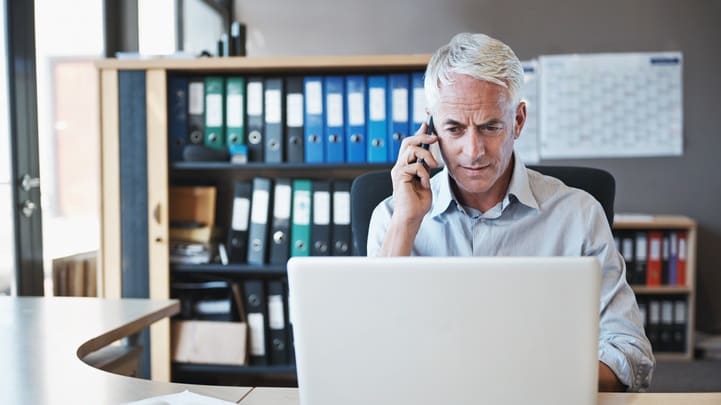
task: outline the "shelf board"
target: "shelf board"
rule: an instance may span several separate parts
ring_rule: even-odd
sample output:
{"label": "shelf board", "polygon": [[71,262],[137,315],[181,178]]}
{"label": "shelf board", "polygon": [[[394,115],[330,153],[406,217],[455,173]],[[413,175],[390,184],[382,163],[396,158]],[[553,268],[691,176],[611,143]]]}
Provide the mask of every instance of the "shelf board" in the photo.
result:
{"label": "shelf board", "polygon": [[640,230],[653,229],[690,229],[696,227],[696,222],[688,217],[671,215],[654,215],[652,216],[648,216],[648,220],[630,219],[632,220],[615,220],[613,224],[613,229],[619,230],[624,229]]}
{"label": "shelf board", "polygon": [[393,163],[350,163],[328,164],[288,163],[279,163],[275,164],[265,163],[252,163],[236,164],[228,162],[176,162],[170,164],[170,169],[178,171],[216,170],[239,171],[251,171],[255,172],[262,171],[288,171],[311,170],[352,170],[365,172],[372,170],[379,170],[390,169]]}
{"label": "shelf board", "polygon": [[660,286],[654,287],[635,285],[631,285],[633,291],[638,294],[649,294],[672,295],[687,295],[691,293],[691,289],[687,286]]}
{"label": "shelf board", "polygon": [[102,69],[117,69],[121,70],[130,69],[161,69],[179,71],[226,72],[299,72],[331,70],[336,71],[341,69],[349,71],[372,70],[395,70],[424,69],[430,59],[431,54],[414,54],[410,55],[384,55],[288,56],[260,57],[187,58],[182,59],[164,58],[140,59],[106,59],[98,61],[96,65]]}
{"label": "shelf board", "polygon": [[174,373],[195,373],[233,375],[245,376],[246,375],[260,376],[281,375],[286,375],[290,376],[296,374],[296,368],[292,365],[270,366],[237,366],[206,364],[197,364],[172,362],[172,369]]}
{"label": "shelf board", "polygon": [[286,268],[285,264],[279,265],[272,264],[264,265],[234,264],[223,265],[221,264],[170,264],[171,273],[197,274],[198,273],[220,275],[233,275],[256,276],[264,277],[269,276],[277,277],[278,276],[286,276]]}

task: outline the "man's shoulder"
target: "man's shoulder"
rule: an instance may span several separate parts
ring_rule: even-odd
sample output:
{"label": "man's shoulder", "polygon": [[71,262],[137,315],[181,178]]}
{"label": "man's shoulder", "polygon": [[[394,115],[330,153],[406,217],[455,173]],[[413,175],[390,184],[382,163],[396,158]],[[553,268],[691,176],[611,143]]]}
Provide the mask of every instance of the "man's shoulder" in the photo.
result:
{"label": "man's shoulder", "polygon": [[533,169],[527,168],[529,183],[532,192],[540,205],[551,202],[567,204],[572,204],[576,206],[585,206],[598,203],[594,197],[584,190],[568,186],[556,177],[545,175]]}

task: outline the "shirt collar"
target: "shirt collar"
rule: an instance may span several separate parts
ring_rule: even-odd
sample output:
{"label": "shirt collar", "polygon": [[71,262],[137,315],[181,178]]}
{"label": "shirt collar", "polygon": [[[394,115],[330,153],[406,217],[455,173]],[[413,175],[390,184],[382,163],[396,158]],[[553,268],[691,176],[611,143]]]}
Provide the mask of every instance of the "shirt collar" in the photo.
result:
{"label": "shirt collar", "polygon": [[512,177],[506,197],[513,196],[522,204],[530,208],[538,210],[539,208],[538,202],[532,192],[528,175],[528,170],[525,165],[514,151],[514,163],[515,161]]}
{"label": "shirt collar", "polygon": [[[507,193],[502,202],[502,209],[505,209],[510,203],[510,196],[514,196],[520,203],[528,207],[538,210],[539,208],[537,201],[531,190],[527,169],[523,162],[514,152],[514,166],[512,176]],[[457,200],[453,193],[450,183],[450,178],[447,166],[432,178],[431,185],[434,201],[429,215],[432,217],[438,216],[446,211],[452,203],[457,204]]]}

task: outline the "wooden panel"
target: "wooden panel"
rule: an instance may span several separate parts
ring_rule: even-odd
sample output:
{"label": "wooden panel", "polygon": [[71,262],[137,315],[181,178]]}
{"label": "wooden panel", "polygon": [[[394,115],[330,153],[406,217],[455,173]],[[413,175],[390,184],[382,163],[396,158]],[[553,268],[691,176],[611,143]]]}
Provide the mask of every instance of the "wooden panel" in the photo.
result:
{"label": "wooden panel", "polygon": [[264,71],[323,70],[373,70],[377,69],[392,70],[425,68],[430,58],[430,54],[417,54],[413,55],[378,55],[356,56],[272,57],[232,57],[216,58],[129,60],[108,59],[97,62],[99,67],[107,69],[143,69],[198,70],[206,72],[229,71]]}
{"label": "wooden panel", "polygon": [[106,69],[101,72],[101,172],[101,216],[102,220],[100,256],[98,274],[99,296],[107,298],[121,298],[121,270],[120,219],[119,144],[118,71],[111,69]]}
{"label": "wooden panel", "polygon": [[688,231],[687,238],[687,277],[686,284],[692,291],[688,298],[687,305],[687,321],[688,323],[686,341],[689,349],[686,355],[686,360],[693,360],[694,344],[695,319],[696,285],[696,272],[697,232],[697,227],[695,223]]}
{"label": "wooden panel", "polygon": [[[167,102],[166,75],[164,70],[153,69],[146,72],[147,132],[148,210],[149,291],[151,299],[169,299],[169,283],[168,210],[167,119]],[[170,381],[170,327],[169,320],[165,319],[151,326],[151,374],[154,381]]]}
{"label": "wooden panel", "polygon": [[683,295],[690,294],[692,291],[690,287],[684,286],[664,286],[650,287],[643,285],[630,285],[636,294],[649,294],[672,295]]}
{"label": "wooden panel", "polygon": [[694,227],[696,226],[696,222],[688,217],[682,216],[659,215],[657,216],[649,216],[649,220],[618,220],[614,221],[613,226],[614,229],[684,229]]}

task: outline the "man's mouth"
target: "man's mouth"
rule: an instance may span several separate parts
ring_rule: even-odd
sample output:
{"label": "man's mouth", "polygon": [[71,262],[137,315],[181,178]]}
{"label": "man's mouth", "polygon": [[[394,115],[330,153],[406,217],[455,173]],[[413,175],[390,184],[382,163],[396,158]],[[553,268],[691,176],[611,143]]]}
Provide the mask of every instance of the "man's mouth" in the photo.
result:
{"label": "man's mouth", "polygon": [[465,166],[461,166],[463,169],[474,172],[479,172],[491,166],[489,165],[491,164],[488,164],[484,165],[479,165]]}

